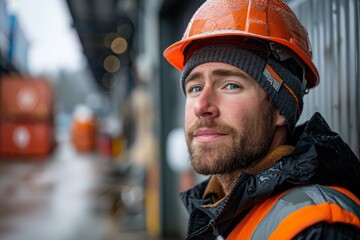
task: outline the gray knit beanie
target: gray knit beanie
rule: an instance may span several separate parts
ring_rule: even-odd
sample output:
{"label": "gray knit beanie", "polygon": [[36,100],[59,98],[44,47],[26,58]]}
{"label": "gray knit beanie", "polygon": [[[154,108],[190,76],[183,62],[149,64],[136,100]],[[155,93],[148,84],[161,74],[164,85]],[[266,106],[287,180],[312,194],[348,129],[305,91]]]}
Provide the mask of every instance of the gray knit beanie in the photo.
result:
{"label": "gray knit beanie", "polygon": [[277,61],[271,58],[266,59],[258,55],[235,46],[225,45],[209,45],[195,50],[185,64],[181,77],[181,85],[184,92],[184,82],[186,78],[195,67],[201,64],[209,62],[221,62],[229,64],[241,69],[246,72],[260,84],[263,89],[267,92],[271,100],[285,118],[287,122],[288,133],[291,136],[294,130],[296,123],[299,118],[303,108],[303,93],[300,80],[284,67]]}

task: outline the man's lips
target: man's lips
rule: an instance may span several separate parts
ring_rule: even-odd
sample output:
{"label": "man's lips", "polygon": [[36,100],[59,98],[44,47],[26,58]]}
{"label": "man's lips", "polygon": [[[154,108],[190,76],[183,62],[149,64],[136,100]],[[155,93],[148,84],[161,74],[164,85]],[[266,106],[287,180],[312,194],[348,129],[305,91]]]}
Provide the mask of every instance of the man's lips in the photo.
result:
{"label": "man's lips", "polygon": [[216,140],[223,137],[224,136],[226,136],[226,134],[209,129],[199,129],[194,132],[194,140],[198,142],[207,142]]}

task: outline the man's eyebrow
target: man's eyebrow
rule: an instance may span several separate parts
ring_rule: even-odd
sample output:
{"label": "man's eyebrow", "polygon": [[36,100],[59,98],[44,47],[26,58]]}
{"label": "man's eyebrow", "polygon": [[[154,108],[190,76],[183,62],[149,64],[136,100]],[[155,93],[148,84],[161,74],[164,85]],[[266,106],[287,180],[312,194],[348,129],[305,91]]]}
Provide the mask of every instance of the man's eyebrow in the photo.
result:
{"label": "man's eyebrow", "polygon": [[212,72],[212,75],[217,76],[237,76],[243,78],[249,78],[249,77],[245,72],[239,71],[230,70],[224,69],[217,69]]}
{"label": "man's eyebrow", "polygon": [[202,77],[202,73],[198,72],[194,72],[196,73],[190,73],[187,77],[184,82],[186,85],[186,83],[195,79],[200,78]]}
{"label": "man's eyebrow", "polygon": [[[245,73],[246,72],[233,70],[223,69],[216,69],[212,71],[211,74],[212,75],[216,77],[231,76],[236,76],[244,79],[248,79],[249,77],[250,76]],[[190,73],[183,83],[187,84],[186,83],[196,79],[204,77],[202,76],[204,75],[200,72],[196,72],[194,73]]]}

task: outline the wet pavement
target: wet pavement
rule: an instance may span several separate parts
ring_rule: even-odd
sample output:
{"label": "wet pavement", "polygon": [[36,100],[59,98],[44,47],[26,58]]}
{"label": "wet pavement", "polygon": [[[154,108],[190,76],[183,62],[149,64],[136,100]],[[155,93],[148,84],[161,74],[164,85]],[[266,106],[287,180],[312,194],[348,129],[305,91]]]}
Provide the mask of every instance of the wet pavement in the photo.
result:
{"label": "wet pavement", "polygon": [[94,153],[78,153],[73,147],[65,136],[50,157],[45,159],[1,159],[0,164],[0,239],[5,240],[105,240],[125,239],[134,240],[151,239],[144,229],[139,228],[135,231],[125,231],[121,229],[119,215],[114,214],[113,207],[113,200],[107,193],[114,186],[108,175],[109,159],[105,159]]}

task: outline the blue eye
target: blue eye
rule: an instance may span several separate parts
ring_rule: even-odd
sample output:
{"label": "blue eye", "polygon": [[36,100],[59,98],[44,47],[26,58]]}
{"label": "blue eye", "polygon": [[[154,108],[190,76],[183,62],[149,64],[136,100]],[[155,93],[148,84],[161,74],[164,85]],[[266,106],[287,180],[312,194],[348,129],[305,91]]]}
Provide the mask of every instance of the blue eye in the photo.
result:
{"label": "blue eye", "polygon": [[231,89],[236,89],[240,88],[238,85],[234,84],[227,84],[226,87],[228,89],[233,90]]}
{"label": "blue eye", "polygon": [[190,92],[195,92],[193,93],[197,92],[200,92],[202,89],[202,87],[198,86],[196,86],[192,88],[191,87]]}

